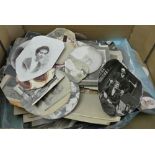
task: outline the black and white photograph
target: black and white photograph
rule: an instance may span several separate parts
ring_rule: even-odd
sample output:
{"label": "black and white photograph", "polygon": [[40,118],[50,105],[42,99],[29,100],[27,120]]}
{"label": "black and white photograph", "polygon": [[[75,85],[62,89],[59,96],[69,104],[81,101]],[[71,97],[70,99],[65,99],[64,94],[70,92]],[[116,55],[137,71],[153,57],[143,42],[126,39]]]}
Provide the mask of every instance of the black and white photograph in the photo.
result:
{"label": "black and white photograph", "polygon": [[16,67],[16,71],[19,81],[27,81],[31,79],[35,78],[45,73],[53,67],[58,58],[62,52],[64,48],[64,43],[61,41],[60,40],[44,36],[37,36],[33,38],[32,38],[27,45],[19,55],[16,59],[16,64],[15,62]]}
{"label": "black and white photograph", "polygon": [[[140,81],[130,72],[126,69],[126,67],[117,60],[113,59],[103,66],[100,71],[99,76],[99,81],[98,86],[100,94],[100,99],[103,109],[106,112],[111,115],[116,116],[114,115],[122,116],[132,112],[137,109],[140,108],[140,99],[142,95],[142,86]],[[130,99],[133,99],[132,103],[131,103]]]}
{"label": "black and white photograph", "polygon": [[46,94],[56,85],[64,78],[64,75],[57,71],[56,70],[56,74],[50,82],[48,83],[44,87],[36,89],[28,90],[26,90],[17,83],[15,78],[14,77],[10,77],[6,82],[2,89],[7,98],[11,101],[12,100],[16,100],[21,103],[20,104],[21,107],[28,106],[28,105],[33,107],[33,105],[34,105]]}

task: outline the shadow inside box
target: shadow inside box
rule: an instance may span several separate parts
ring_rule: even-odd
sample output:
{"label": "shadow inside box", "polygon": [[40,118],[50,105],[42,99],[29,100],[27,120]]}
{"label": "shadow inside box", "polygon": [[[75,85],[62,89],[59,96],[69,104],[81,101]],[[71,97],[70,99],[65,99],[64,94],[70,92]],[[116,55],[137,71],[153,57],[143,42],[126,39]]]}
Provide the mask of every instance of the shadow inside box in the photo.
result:
{"label": "shadow inside box", "polygon": [[154,124],[155,120],[155,115],[150,115],[142,113],[141,113],[135,117],[131,122],[128,122],[130,123],[123,128],[125,129],[155,129],[155,122]]}
{"label": "shadow inside box", "polygon": [[18,129],[23,129],[23,118],[20,116],[15,116],[13,113],[14,108],[13,108],[14,106],[9,103],[9,102],[4,95],[1,89],[0,90],[0,128],[7,129],[11,129],[9,128],[15,129],[13,128]]}

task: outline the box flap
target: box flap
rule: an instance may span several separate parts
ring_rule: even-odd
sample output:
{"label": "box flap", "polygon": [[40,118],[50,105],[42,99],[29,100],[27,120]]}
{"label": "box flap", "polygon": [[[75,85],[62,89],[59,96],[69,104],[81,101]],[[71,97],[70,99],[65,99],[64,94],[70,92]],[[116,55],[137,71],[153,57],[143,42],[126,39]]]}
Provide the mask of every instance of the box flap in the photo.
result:
{"label": "box flap", "polygon": [[29,31],[42,32],[40,33],[46,34],[55,29],[56,28],[65,28],[69,29],[74,32],[77,32],[85,34],[89,39],[101,39],[118,38],[123,37],[127,38],[129,37],[132,30],[133,26],[129,25],[60,25],[62,26],[58,25],[25,25],[24,28],[25,31]]}
{"label": "box flap", "polygon": [[155,42],[155,26],[150,26],[138,25],[133,28],[133,32],[132,32],[130,37],[129,40],[129,41],[133,48],[137,50],[139,53],[143,61],[144,61],[149,53]]}

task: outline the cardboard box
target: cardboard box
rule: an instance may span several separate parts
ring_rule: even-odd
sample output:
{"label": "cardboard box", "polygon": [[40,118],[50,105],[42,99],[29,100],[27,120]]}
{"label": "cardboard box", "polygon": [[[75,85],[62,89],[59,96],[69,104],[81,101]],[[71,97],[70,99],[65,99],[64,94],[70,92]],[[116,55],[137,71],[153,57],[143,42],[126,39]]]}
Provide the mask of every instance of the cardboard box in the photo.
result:
{"label": "cardboard box", "polygon": [[[66,25],[68,26],[60,25],[39,25],[13,26],[6,26],[2,25],[4,26],[0,26],[0,39],[6,49],[8,48],[10,43],[16,38],[21,36],[25,33],[29,31],[42,32],[40,33],[46,34],[53,30],[57,27],[63,27],[72,30],[72,31],[85,34],[88,38],[89,39],[103,39],[107,40],[111,38],[127,38],[131,45],[139,54],[140,55],[143,62],[145,61],[147,66],[154,83],[155,85],[155,68],[154,70],[155,62],[154,60],[155,56],[155,49],[153,49],[153,47],[155,43],[155,26],[141,25],[136,26],[130,25],[92,25],[94,26],[88,25]],[[129,128],[155,128],[155,116],[141,115],[140,115],[132,121],[129,126]],[[4,51],[0,48],[0,64],[1,66],[4,59],[5,59],[5,55]],[[147,122],[147,126],[145,126],[145,123],[138,123],[143,119]],[[149,120],[149,117],[151,117],[151,120]],[[146,60],[147,57],[147,61],[144,60]]]}

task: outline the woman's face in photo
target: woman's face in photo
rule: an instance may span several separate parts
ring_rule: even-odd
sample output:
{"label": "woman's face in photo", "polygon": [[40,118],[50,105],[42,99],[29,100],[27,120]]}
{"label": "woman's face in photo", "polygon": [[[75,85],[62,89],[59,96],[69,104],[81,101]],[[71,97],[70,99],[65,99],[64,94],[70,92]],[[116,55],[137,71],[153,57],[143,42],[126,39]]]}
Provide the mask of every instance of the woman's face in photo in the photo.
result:
{"label": "woman's face in photo", "polygon": [[115,89],[118,89],[119,87],[119,83],[117,82],[114,86]]}
{"label": "woman's face in photo", "polygon": [[124,68],[122,68],[121,71],[121,76],[122,78],[125,77],[126,72]]}
{"label": "woman's face in photo", "polygon": [[37,48],[36,55],[36,60],[38,61],[44,58],[49,52],[49,48],[47,47],[42,47],[38,49]]}
{"label": "woman's face in photo", "polygon": [[39,53],[38,52],[38,57],[42,58],[43,57],[48,53],[48,51],[44,49],[41,49]]}

